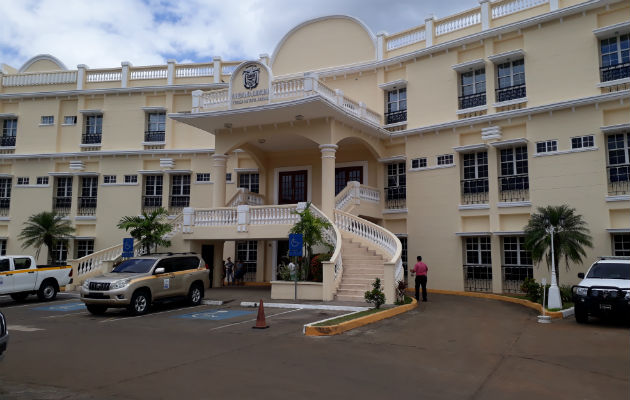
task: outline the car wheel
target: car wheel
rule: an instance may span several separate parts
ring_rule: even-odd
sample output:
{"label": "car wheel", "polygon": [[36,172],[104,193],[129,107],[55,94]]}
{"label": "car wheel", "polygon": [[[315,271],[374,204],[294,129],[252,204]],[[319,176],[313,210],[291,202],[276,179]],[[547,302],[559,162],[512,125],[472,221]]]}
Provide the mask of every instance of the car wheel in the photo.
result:
{"label": "car wheel", "polygon": [[92,305],[86,305],[87,309],[91,314],[98,315],[102,315],[106,312],[107,308],[106,306],[100,305],[90,304]]}
{"label": "car wheel", "polygon": [[28,297],[28,293],[22,292],[18,293],[14,293],[10,295],[13,300],[17,302],[22,302]]}
{"label": "car wheel", "polygon": [[191,306],[196,306],[200,304],[201,304],[202,298],[203,300],[204,293],[202,285],[198,283],[194,283],[190,288],[188,295],[188,301]]}
{"label": "car wheel", "polygon": [[41,285],[38,291],[37,295],[40,301],[50,301],[55,299],[57,294],[57,287],[54,281],[44,281]]}
{"label": "car wheel", "polygon": [[586,310],[582,307],[580,307],[576,305],[574,309],[574,314],[576,322],[581,324],[589,322],[588,321],[588,314]]}
{"label": "car wheel", "polygon": [[131,302],[128,309],[131,314],[136,315],[142,315],[147,313],[150,307],[151,300],[150,295],[147,291],[142,290],[134,293],[131,299]]}

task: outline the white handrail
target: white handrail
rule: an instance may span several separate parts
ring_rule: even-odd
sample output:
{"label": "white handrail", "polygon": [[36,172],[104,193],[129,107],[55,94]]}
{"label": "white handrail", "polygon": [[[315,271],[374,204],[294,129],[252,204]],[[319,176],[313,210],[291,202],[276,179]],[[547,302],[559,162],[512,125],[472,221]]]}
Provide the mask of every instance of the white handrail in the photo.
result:
{"label": "white handrail", "polygon": [[380,190],[376,188],[360,184],[356,181],[349,181],[344,189],[338,193],[335,199],[335,208],[346,212],[349,208],[348,205],[353,204],[359,204],[360,201],[366,201],[376,203],[380,203]]}
{"label": "white handrail", "polygon": [[235,207],[239,205],[256,205],[256,206],[264,204],[264,196],[258,193],[251,192],[246,188],[238,188],[236,192],[227,204],[229,208],[230,207]]}
{"label": "white handrail", "polygon": [[286,224],[295,224],[299,219],[299,215],[295,213],[297,206],[296,204],[291,204],[287,205],[254,206],[250,207],[250,224],[255,225]]}
{"label": "white handrail", "polygon": [[405,34],[398,34],[391,37],[387,38],[386,45],[387,51],[390,51],[413,44],[422,41],[426,39],[426,32],[424,27],[422,27],[403,33]]}
{"label": "white handrail", "polygon": [[31,86],[42,85],[48,85],[59,84],[76,83],[77,79],[77,71],[70,71],[66,72],[54,72],[32,73],[28,73],[2,76],[2,86],[7,87]]}
{"label": "white handrail", "polygon": [[213,209],[194,209],[194,219],[193,226],[222,226],[237,225],[237,212],[236,208],[215,208]]}
{"label": "white handrail", "polygon": [[492,5],[492,19],[500,18],[501,17],[519,12],[520,11],[538,6],[549,2],[549,0],[514,0],[512,1],[507,1]]}
{"label": "white handrail", "polygon": [[324,219],[330,223],[331,227],[322,232],[324,237],[330,244],[334,246],[334,250],[329,262],[335,263],[334,265],[333,296],[336,292],[340,284],[343,272],[342,253],[342,239],[341,234],[337,226],[323,212],[313,205],[311,203],[311,208],[316,215]]}

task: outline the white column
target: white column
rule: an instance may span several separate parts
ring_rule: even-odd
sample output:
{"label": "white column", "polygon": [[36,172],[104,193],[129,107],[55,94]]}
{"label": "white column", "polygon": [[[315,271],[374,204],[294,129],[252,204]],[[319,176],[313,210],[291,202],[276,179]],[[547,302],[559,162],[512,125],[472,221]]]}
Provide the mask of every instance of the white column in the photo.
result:
{"label": "white column", "polygon": [[481,8],[481,16],[482,30],[486,30],[490,28],[490,0],[479,0],[479,1]]}
{"label": "white column", "polygon": [[270,58],[268,54],[267,53],[263,53],[259,55],[259,58],[260,62],[266,65],[269,65]]}
{"label": "white column", "polygon": [[193,113],[202,111],[201,110],[202,104],[201,99],[203,94],[203,90],[195,90],[191,92],[192,100],[192,111]]}
{"label": "white column", "polygon": [[221,68],[222,70],[221,63],[221,57],[217,56],[216,56],[214,57],[213,58],[213,67],[214,83],[220,83],[221,81],[221,72],[222,74]]}
{"label": "white column", "polygon": [[550,11],[554,11],[558,9],[559,8],[559,4],[558,0],[550,0],[549,4],[550,6]]}
{"label": "white column", "polygon": [[334,218],[335,196],[335,156],[338,146],[334,144],[323,144],[319,146],[322,156],[322,168],[321,172],[322,182],[321,188],[322,198],[321,200],[322,212],[332,220]]}
{"label": "white column", "polygon": [[385,48],[385,37],[387,33],[383,31],[381,31],[377,33],[377,40],[376,57],[378,61],[382,60],[384,58]]}
{"label": "white column", "polygon": [[434,27],[434,20],[436,18],[432,15],[425,19],[425,47],[429,47],[433,45],[434,41],[435,34]]}
{"label": "white column", "polygon": [[168,59],[170,60],[167,60],[167,84],[170,85],[174,85],[175,67],[176,60],[172,59]]}
{"label": "white column", "polygon": [[227,156],[222,154],[216,154],[212,156],[213,161],[212,170],[213,188],[212,203],[212,207],[225,207],[226,181],[226,164]]}
{"label": "white column", "polygon": [[77,90],[82,90],[84,89],[84,85],[86,73],[86,68],[87,70],[88,66],[84,64],[81,64],[77,66],[78,71],[77,74]]}
{"label": "white column", "polygon": [[190,207],[185,207],[183,210],[183,230],[182,228],[183,233],[192,233],[192,231],[194,224],[194,209]]}
{"label": "white column", "polygon": [[122,61],[124,62],[121,62],[122,69],[121,78],[121,87],[124,88],[128,87],[129,73],[129,68],[132,64],[131,63],[127,61]]}

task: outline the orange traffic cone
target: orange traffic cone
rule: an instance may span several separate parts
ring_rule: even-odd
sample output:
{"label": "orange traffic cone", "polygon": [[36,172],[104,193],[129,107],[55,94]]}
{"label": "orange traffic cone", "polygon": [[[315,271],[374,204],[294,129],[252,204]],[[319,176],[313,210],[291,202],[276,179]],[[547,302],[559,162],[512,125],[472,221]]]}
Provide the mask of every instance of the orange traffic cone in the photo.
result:
{"label": "orange traffic cone", "polygon": [[256,323],[256,325],[252,328],[257,329],[265,329],[269,327],[266,323],[265,319],[264,308],[262,299],[261,298],[259,305]]}

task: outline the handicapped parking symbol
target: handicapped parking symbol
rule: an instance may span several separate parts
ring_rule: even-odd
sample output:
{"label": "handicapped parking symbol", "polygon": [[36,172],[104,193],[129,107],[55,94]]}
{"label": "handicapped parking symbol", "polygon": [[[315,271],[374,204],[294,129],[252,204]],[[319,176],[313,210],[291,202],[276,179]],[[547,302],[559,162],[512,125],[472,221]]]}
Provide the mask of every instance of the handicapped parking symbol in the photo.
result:
{"label": "handicapped parking symbol", "polygon": [[214,310],[216,311],[200,312],[192,313],[175,316],[175,318],[193,319],[200,320],[221,320],[233,318],[244,315],[254,314],[254,311],[228,310]]}
{"label": "handicapped parking symbol", "polygon": [[71,303],[67,304],[64,304],[47,306],[32,308],[35,310],[62,312],[74,311],[81,310],[86,308],[84,303]]}

